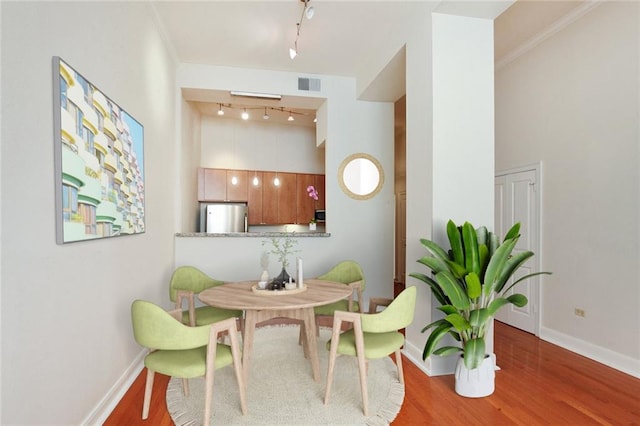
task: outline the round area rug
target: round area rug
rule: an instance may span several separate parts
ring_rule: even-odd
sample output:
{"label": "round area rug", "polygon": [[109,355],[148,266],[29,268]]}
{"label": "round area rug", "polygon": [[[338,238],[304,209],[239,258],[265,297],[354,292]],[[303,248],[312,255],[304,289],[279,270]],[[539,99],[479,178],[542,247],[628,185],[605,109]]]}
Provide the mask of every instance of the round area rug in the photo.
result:
{"label": "round area rug", "polygon": [[[271,326],[256,329],[247,390],[247,401],[248,415],[242,416],[238,387],[232,365],[215,371],[214,381],[211,425],[355,425],[388,425],[397,416],[404,398],[404,385],[399,383],[395,364],[390,357],[369,361],[367,380],[370,417],[365,417],[362,410],[362,401],[356,357],[341,356],[337,357],[329,405],[323,404],[328,366],[328,351],[324,345],[331,337],[331,329],[321,328],[318,342],[321,373],[320,384],[313,380],[310,361],[304,357],[302,347],[298,345],[299,328],[295,326]],[[170,378],[166,396],[168,410],[175,425],[197,425],[202,423],[204,411],[204,378],[189,379],[190,393],[188,397],[183,396],[182,379]]]}

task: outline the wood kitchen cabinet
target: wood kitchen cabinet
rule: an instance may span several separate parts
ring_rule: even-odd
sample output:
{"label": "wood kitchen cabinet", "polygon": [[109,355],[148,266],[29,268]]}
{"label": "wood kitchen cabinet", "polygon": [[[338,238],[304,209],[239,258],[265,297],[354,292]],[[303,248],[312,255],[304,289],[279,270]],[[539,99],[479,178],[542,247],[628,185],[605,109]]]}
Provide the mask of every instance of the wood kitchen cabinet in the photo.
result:
{"label": "wood kitchen cabinet", "polygon": [[[266,223],[263,216],[263,196],[264,176],[264,172],[254,172],[254,175],[249,174],[248,195],[248,225],[258,225]],[[253,180],[256,176],[258,185],[254,185]]]}
{"label": "wood kitchen cabinet", "polygon": [[[198,201],[237,201],[248,202],[248,172],[245,170],[234,170],[218,169],[200,168],[198,171]],[[233,185],[232,179],[235,175],[237,183]]]}
{"label": "wood kitchen cabinet", "polygon": [[[296,223],[296,218],[297,214],[296,207],[296,187],[297,177],[295,173],[271,172],[263,172],[264,181],[263,188],[263,202],[262,207],[264,224],[283,224]],[[277,175],[280,182],[280,186],[275,186],[274,181]]]}
{"label": "wood kitchen cabinet", "polygon": [[[228,201],[248,202],[248,225],[258,225],[307,224],[313,218],[316,209],[324,209],[325,201],[325,175],[276,172],[199,168],[198,173],[198,200],[205,202]],[[319,200],[314,200],[308,196],[306,188],[312,184],[319,193]],[[273,182],[277,175],[280,181],[280,185],[276,187]],[[253,184],[253,177],[257,177],[258,185]],[[237,183],[233,184],[232,179],[235,175]]]}

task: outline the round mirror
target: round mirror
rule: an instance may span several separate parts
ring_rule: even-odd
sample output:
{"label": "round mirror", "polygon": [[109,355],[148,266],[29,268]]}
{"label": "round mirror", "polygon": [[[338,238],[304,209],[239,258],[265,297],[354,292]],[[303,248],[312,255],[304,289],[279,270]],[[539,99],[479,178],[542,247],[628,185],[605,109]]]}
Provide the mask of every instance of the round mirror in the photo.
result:
{"label": "round mirror", "polygon": [[356,153],[344,159],[339,168],[338,177],[339,183],[343,191],[352,198],[362,200],[371,198],[377,194],[382,188],[384,181],[384,174],[381,164],[373,156],[363,153]]}

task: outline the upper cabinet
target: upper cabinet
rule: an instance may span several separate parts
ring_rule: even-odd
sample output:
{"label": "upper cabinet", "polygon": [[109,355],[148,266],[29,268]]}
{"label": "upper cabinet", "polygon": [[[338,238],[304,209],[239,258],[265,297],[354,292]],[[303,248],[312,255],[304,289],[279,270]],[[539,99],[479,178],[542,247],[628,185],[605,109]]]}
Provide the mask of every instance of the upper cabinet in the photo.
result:
{"label": "upper cabinet", "polygon": [[[248,203],[248,225],[259,225],[307,224],[313,218],[316,209],[324,209],[325,175],[280,172],[256,171],[252,172],[235,170],[199,168],[198,173],[198,200],[203,202],[222,201],[240,201]],[[318,193],[318,200],[309,197],[307,190],[308,186],[314,186]],[[279,183],[275,184],[276,177]]]}
{"label": "upper cabinet", "polygon": [[198,201],[237,201],[248,202],[248,172],[243,170],[209,169],[201,168],[198,171]]}

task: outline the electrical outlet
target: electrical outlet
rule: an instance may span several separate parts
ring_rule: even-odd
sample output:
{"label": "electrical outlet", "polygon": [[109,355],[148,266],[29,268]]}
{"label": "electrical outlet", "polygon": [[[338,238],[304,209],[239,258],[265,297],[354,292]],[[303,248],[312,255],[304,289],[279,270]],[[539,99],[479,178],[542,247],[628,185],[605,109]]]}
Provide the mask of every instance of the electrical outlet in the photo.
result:
{"label": "electrical outlet", "polygon": [[574,314],[577,316],[582,317],[584,318],[586,313],[585,314],[585,310],[580,308],[575,308],[574,310]]}

